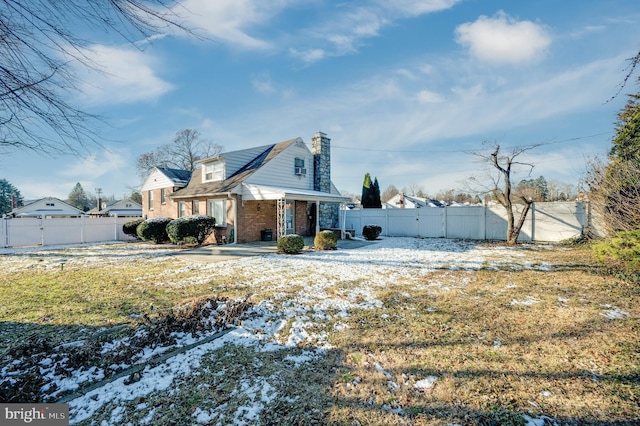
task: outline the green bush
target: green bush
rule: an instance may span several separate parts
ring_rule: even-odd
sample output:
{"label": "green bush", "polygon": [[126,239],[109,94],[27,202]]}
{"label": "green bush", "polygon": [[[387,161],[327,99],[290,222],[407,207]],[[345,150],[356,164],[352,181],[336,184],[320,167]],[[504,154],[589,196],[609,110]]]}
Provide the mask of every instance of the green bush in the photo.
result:
{"label": "green bush", "polygon": [[135,237],[137,237],[137,226],[145,220],[141,218],[138,219],[135,219],[125,223],[123,226],[123,230],[124,234],[129,235]]}
{"label": "green bush", "polygon": [[295,234],[290,234],[278,238],[277,245],[277,249],[278,253],[295,254],[301,252],[304,246],[304,239],[302,236]]}
{"label": "green bush", "polygon": [[374,240],[378,238],[382,230],[381,226],[375,225],[364,225],[362,233],[363,235],[366,240]]}
{"label": "green bush", "polygon": [[141,239],[147,241],[151,241],[157,244],[168,241],[169,239],[166,230],[167,224],[173,220],[171,218],[162,217],[158,218],[154,218],[148,219],[139,224],[136,230],[137,236]]}
{"label": "green bush", "polygon": [[202,245],[207,238],[215,230],[215,218],[203,215],[192,215],[183,217],[173,220],[167,224],[166,229],[167,234],[172,243],[176,244],[185,243],[190,243],[195,242],[198,246]]}
{"label": "green bush", "polygon": [[608,241],[600,242],[594,245],[592,249],[595,258],[598,263],[605,267],[608,272],[624,280],[636,283],[640,283],[640,229],[632,231],[618,232],[617,236]]}
{"label": "green bush", "polygon": [[325,230],[320,232],[315,236],[314,241],[314,245],[316,250],[332,250],[336,248],[337,242],[337,236],[334,231],[329,230]]}

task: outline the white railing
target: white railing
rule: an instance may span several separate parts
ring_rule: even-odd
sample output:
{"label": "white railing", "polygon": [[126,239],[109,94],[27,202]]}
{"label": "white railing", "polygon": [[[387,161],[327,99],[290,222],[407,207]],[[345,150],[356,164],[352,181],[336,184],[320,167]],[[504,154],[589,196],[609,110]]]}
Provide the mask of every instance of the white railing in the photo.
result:
{"label": "white railing", "polygon": [[136,218],[133,217],[79,217],[75,218],[0,218],[0,247],[41,246],[64,244],[87,243],[107,241],[129,241],[135,239],[123,233],[122,227],[126,223]]}
{"label": "white railing", "polygon": [[[486,240],[506,240],[506,213],[504,207],[497,205],[495,206],[471,206],[429,207],[414,209],[362,209],[348,210],[340,215],[340,226],[344,225],[346,229],[354,229],[357,235],[361,235],[363,226],[373,224],[382,226],[382,236],[400,236]],[[586,204],[581,202],[549,202],[547,203],[534,203],[521,231],[519,241],[541,241],[556,242],[581,235],[584,228],[588,225]],[[519,210],[516,214],[516,222],[519,215]]]}

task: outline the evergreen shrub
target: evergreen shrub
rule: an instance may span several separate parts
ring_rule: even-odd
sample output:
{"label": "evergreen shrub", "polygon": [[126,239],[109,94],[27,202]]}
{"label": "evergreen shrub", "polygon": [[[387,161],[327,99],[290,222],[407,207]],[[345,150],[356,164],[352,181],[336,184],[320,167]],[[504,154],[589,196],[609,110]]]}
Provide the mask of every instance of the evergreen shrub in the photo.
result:
{"label": "evergreen shrub", "polygon": [[295,234],[290,234],[278,238],[277,245],[277,249],[278,253],[292,254],[296,254],[301,252],[304,246],[304,239],[302,236]]}
{"label": "evergreen shrub", "polygon": [[337,236],[334,231],[328,230],[323,230],[316,235],[314,239],[314,245],[316,250],[332,250],[336,249],[337,241]]}
{"label": "evergreen shrub", "polygon": [[175,219],[168,223],[166,227],[167,234],[172,243],[177,244],[195,242],[198,246],[202,245],[209,235],[214,231],[216,222],[214,217],[203,215],[192,215]]}
{"label": "evergreen shrub", "polygon": [[139,224],[136,230],[137,236],[141,239],[147,241],[151,241],[157,244],[165,242],[169,240],[166,230],[167,224],[173,220],[171,218],[162,217],[158,218],[154,218],[148,219]]}
{"label": "evergreen shrub", "polygon": [[382,229],[380,226],[376,225],[364,225],[362,233],[363,235],[366,240],[374,240],[378,238],[381,233]]}
{"label": "evergreen shrub", "polygon": [[626,281],[640,284],[640,229],[631,231],[619,232],[615,237],[608,241],[603,241],[593,245],[592,250],[595,258],[598,263],[606,268],[607,272],[612,274]]}
{"label": "evergreen shrub", "polygon": [[124,234],[129,235],[134,237],[138,237],[136,229],[137,229],[138,225],[144,221],[144,219],[140,218],[139,219],[135,219],[125,223],[123,226],[123,230]]}

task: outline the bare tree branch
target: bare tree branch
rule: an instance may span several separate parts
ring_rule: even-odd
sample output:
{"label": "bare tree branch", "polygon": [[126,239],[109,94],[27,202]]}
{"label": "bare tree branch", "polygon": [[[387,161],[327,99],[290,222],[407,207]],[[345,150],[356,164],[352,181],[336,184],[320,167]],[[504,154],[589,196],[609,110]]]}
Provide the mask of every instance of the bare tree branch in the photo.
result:
{"label": "bare tree branch", "polygon": [[191,33],[179,20],[173,9],[174,2],[169,0],[0,0],[0,153],[15,149],[24,149],[48,154],[63,153],[78,153],[93,145],[100,145],[100,139],[95,129],[102,122],[96,115],[85,112],[70,103],[67,99],[68,93],[75,90],[76,77],[71,66],[77,64],[100,71],[87,54],[91,42],[81,35],[97,29],[110,34],[115,33],[128,42],[133,43],[141,37],[149,37],[168,27],[173,27]]}

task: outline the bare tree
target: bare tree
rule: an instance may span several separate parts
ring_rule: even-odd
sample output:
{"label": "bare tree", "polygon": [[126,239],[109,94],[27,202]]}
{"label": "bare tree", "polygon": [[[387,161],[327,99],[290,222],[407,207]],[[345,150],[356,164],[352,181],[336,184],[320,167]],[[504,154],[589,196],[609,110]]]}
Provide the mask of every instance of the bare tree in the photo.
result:
{"label": "bare tree", "polygon": [[141,178],[145,178],[153,167],[159,167],[172,168],[191,171],[195,170],[198,160],[213,156],[218,154],[222,151],[223,147],[208,140],[204,140],[200,138],[200,134],[197,130],[189,129],[185,129],[177,132],[172,143],[162,145],[153,151],[141,154],[138,158],[136,165],[138,174]]}
{"label": "bare tree", "polygon": [[0,0],[0,151],[19,149],[51,154],[62,153],[77,153],[99,143],[95,129],[100,117],[85,112],[73,105],[65,96],[75,88],[76,76],[72,67],[77,64],[96,70],[100,70],[87,54],[91,41],[83,38],[81,34],[98,29],[110,34],[116,34],[131,43],[158,33],[164,28],[171,26],[188,31],[177,21],[178,17],[172,10],[174,2],[170,0]]}
{"label": "bare tree", "polygon": [[514,166],[521,166],[529,169],[529,176],[533,169],[534,165],[530,163],[520,162],[515,160],[526,152],[540,145],[535,145],[523,147],[517,147],[512,149],[506,153],[501,153],[501,148],[499,144],[495,144],[489,154],[478,152],[471,153],[486,162],[497,172],[497,176],[491,176],[491,184],[485,187],[486,190],[478,192],[485,193],[490,193],[496,201],[504,207],[507,215],[507,226],[506,241],[508,245],[512,245],[516,244],[521,230],[531,206],[532,200],[521,195],[517,198],[522,202],[523,206],[517,222],[515,220],[515,204],[516,195],[512,190],[512,175]]}
{"label": "bare tree", "polygon": [[386,202],[390,199],[394,197],[395,195],[399,194],[399,190],[392,184],[391,184],[383,191],[380,198],[381,198],[381,202],[385,203]]}

